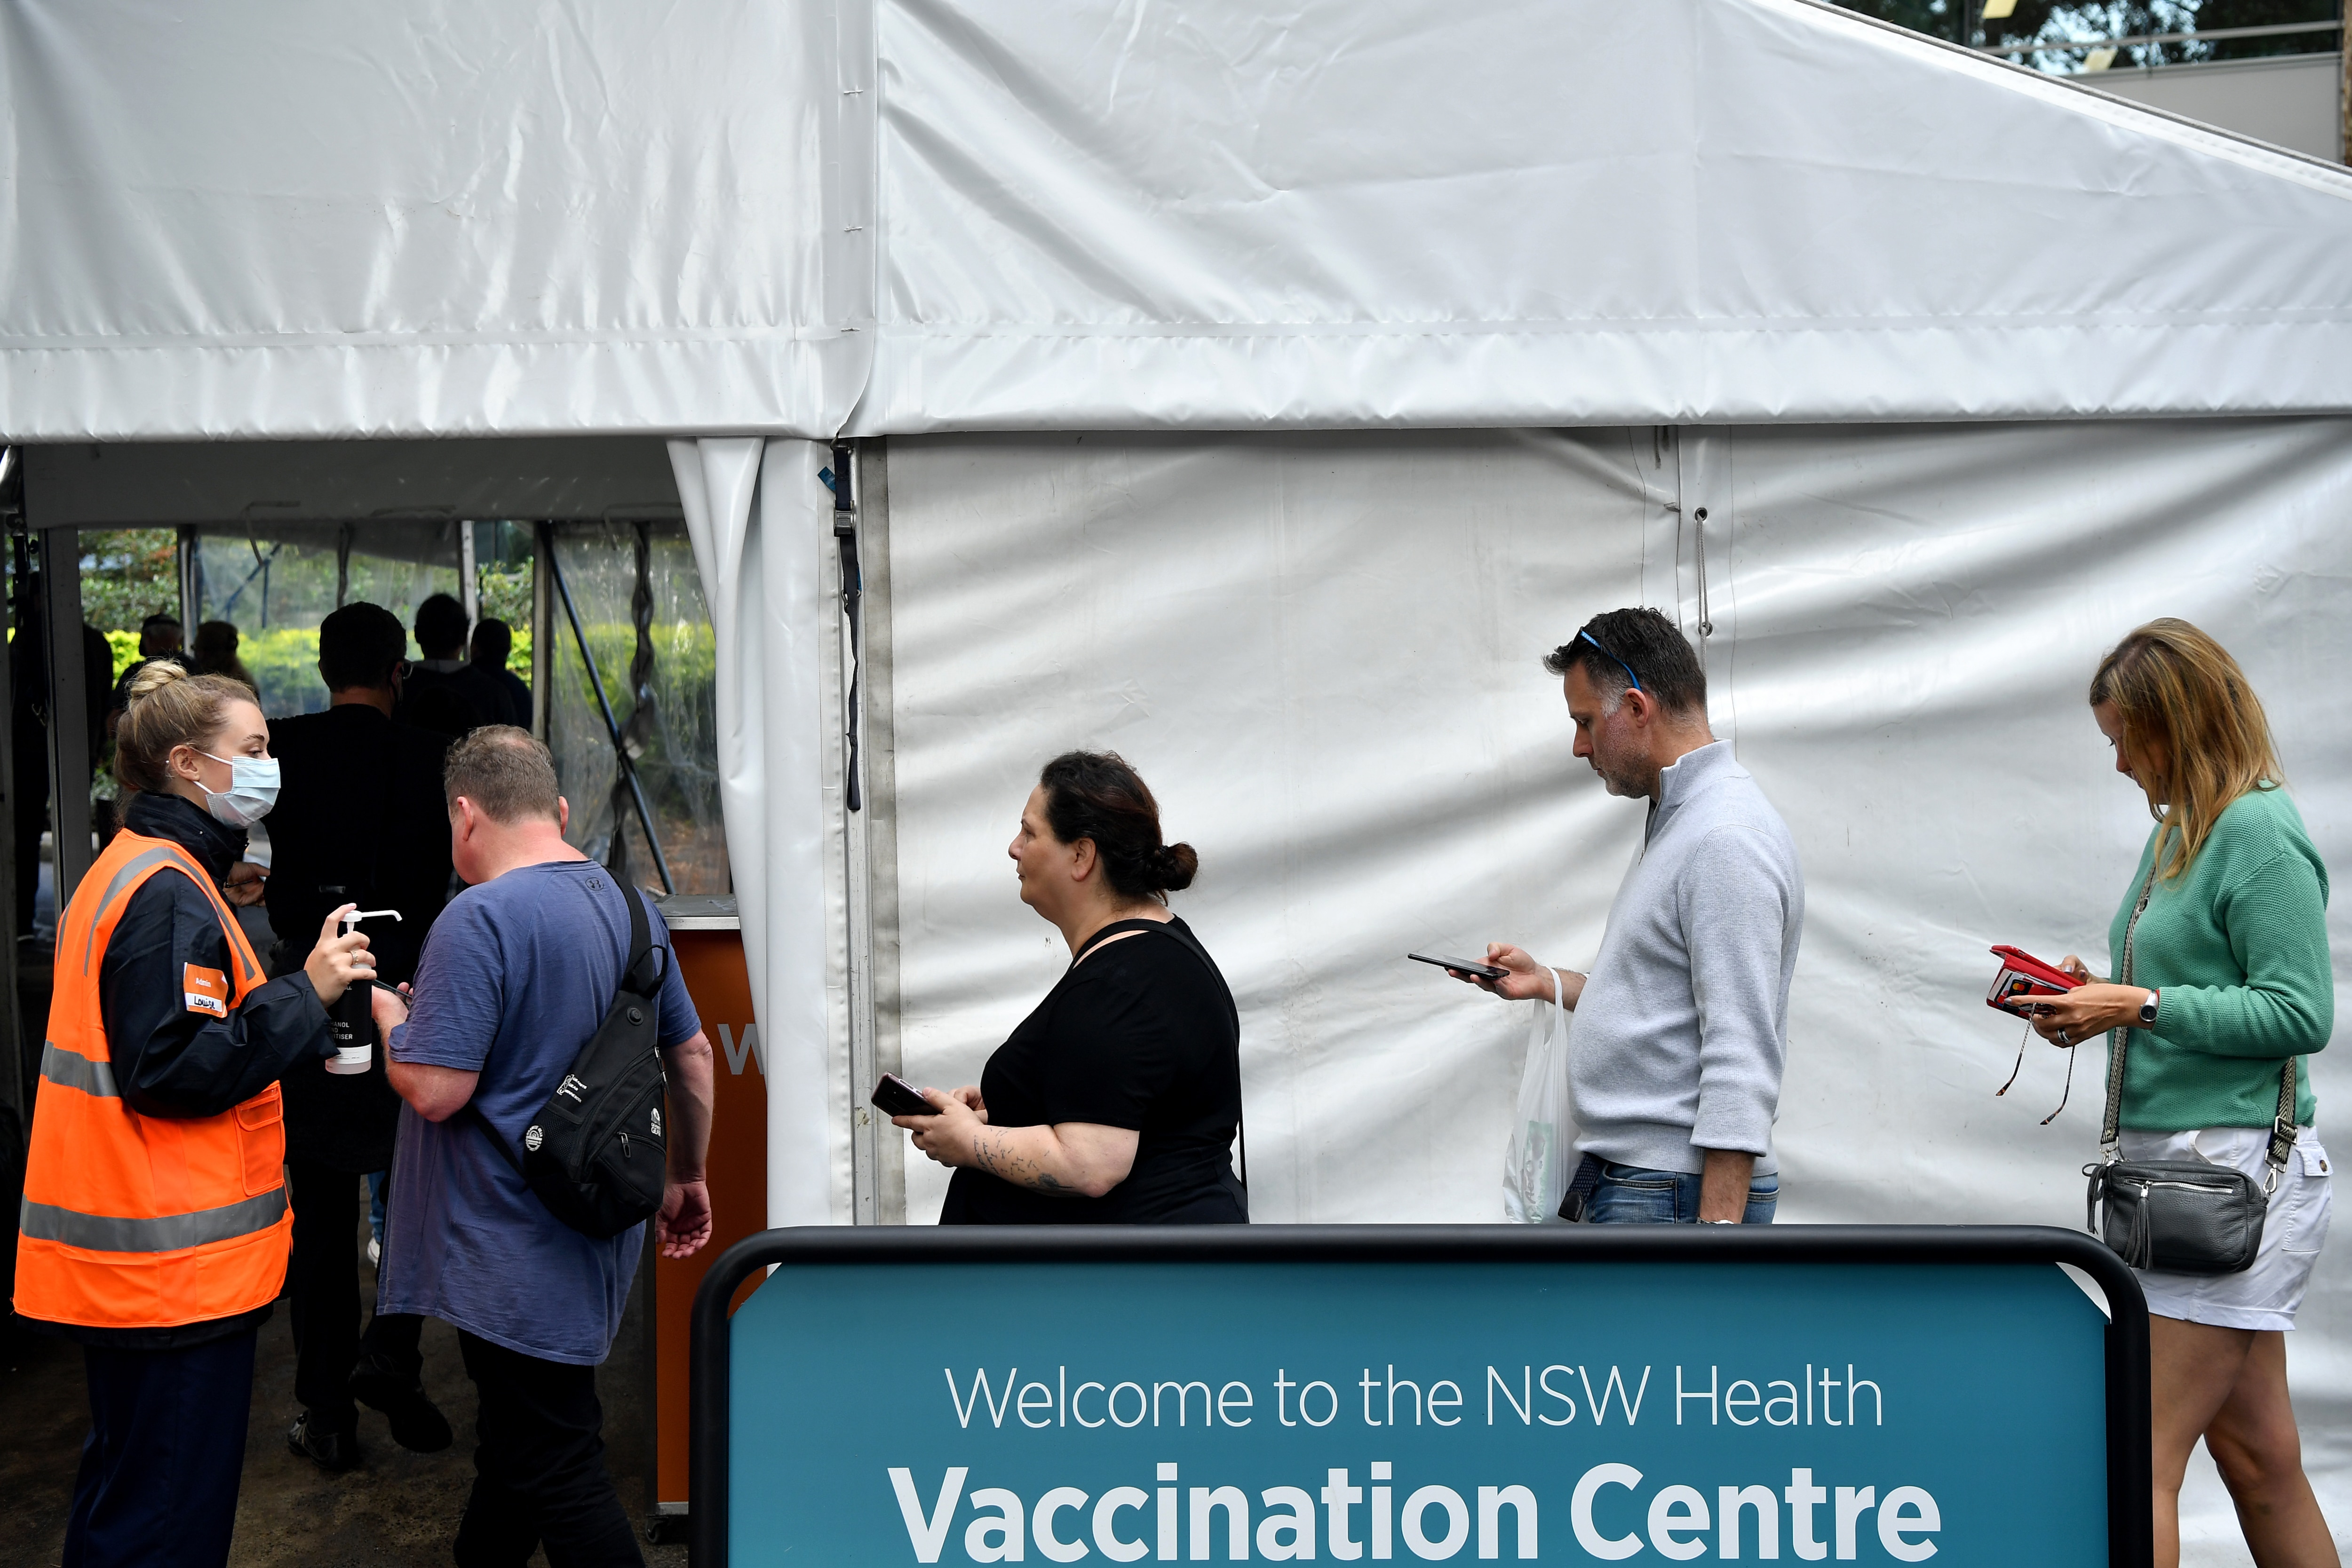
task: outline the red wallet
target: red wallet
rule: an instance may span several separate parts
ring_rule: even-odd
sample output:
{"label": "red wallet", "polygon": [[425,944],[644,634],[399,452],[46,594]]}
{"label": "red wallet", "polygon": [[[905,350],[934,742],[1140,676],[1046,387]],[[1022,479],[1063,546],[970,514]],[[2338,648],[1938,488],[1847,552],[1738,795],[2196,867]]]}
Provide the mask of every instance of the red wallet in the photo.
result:
{"label": "red wallet", "polygon": [[1986,998],[1987,1005],[2022,1017],[2031,1015],[2034,998],[2063,994],[2081,983],[2069,974],[2038,959],[2012,946],[1994,946],[1990,950],[2002,964]]}

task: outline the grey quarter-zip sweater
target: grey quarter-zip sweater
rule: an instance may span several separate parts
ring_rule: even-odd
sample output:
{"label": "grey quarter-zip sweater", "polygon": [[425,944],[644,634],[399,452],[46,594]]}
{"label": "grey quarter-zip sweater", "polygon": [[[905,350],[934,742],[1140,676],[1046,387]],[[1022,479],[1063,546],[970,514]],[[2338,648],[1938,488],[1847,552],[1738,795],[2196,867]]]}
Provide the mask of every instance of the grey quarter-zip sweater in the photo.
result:
{"label": "grey quarter-zip sweater", "polygon": [[1752,1153],[1759,1174],[1778,1170],[1770,1142],[1786,1056],[1788,997],[1803,922],[1803,887],[1795,845],[1784,822],[1725,741],[1716,741],[1663,768],[1642,852],[1612,903],[1601,946],[1579,1002],[1570,1051],[1570,1086],[1581,1151],[1625,1166],[1684,1173],[1700,1172],[1707,1148]]}

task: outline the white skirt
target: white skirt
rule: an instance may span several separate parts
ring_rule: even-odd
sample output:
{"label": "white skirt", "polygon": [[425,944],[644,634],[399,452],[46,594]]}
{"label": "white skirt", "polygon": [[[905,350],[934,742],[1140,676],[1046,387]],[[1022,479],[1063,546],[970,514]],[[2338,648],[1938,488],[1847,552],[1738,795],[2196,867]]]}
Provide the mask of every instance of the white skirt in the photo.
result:
{"label": "white skirt", "polygon": [[[2211,1276],[2138,1270],[2150,1314],[2194,1322],[2250,1330],[2291,1330],[2327,1231],[2331,1209],[2330,1162],[2313,1128],[2305,1127],[2269,1201],[2263,1238],[2254,1264],[2242,1272]],[[2134,1160],[2202,1160],[2240,1169],[2260,1183],[2267,1178],[2268,1129],[2226,1127],[2170,1134],[2124,1129],[2120,1137],[2123,1156]]]}

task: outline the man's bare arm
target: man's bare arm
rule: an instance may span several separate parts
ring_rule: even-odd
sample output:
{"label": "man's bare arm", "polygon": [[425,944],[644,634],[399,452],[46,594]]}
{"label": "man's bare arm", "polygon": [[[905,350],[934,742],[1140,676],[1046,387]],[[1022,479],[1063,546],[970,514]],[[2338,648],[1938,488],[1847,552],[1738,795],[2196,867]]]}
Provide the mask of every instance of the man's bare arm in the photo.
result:
{"label": "man's bare arm", "polygon": [[715,1083],[714,1056],[706,1034],[698,1033],[664,1052],[668,1085],[668,1171],[663,1203],[655,1221],[656,1243],[662,1256],[676,1259],[690,1256],[710,1239],[713,1223],[706,1176]]}
{"label": "man's bare arm", "polygon": [[434,1123],[442,1123],[464,1108],[470,1102],[478,1082],[479,1072],[388,1060],[386,1063],[387,1075],[394,1091],[424,1118]]}
{"label": "man's bare arm", "polygon": [[1703,1221],[1742,1221],[1757,1155],[1744,1151],[1705,1149],[1699,1218]]}

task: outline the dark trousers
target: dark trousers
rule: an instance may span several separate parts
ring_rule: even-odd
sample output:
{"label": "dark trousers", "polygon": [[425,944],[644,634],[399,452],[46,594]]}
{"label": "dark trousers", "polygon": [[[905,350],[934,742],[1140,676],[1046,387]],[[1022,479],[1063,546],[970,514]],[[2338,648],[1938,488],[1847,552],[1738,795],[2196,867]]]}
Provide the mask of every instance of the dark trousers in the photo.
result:
{"label": "dark trousers", "polygon": [[414,1377],[421,1368],[421,1317],[378,1313],[361,1333],[362,1309],[358,1281],[362,1177],[306,1162],[289,1165],[289,1198],[295,1212],[288,1280],[291,1322],[298,1353],[295,1395],[321,1429],[350,1430],[358,1414],[348,1385],[352,1367],[361,1353],[383,1354],[405,1375]]}
{"label": "dark trousers", "polygon": [[250,1405],[257,1330],[248,1329],[184,1350],[142,1351],[84,1347],[92,1427],[83,1449],[63,1552],[64,1568],[220,1568],[228,1560]]}
{"label": "dark trousers", "polygon": [[475,1482],[454,1545],[457,1568],[520,1568],[541,1543],[551,1568],[643,1568],[644,1560],[605,1467],[594,1368],[554,1363],[516,1353],[461,1330],[459,1336],[464,1363],[478,1394]]}

